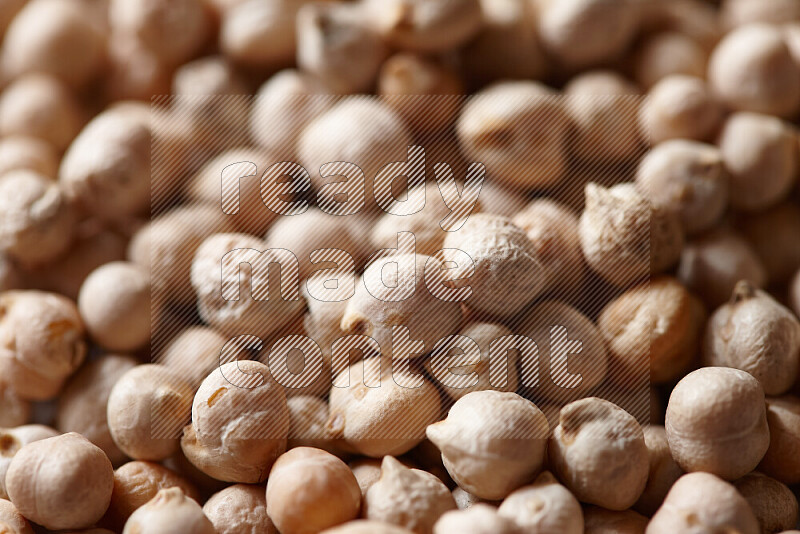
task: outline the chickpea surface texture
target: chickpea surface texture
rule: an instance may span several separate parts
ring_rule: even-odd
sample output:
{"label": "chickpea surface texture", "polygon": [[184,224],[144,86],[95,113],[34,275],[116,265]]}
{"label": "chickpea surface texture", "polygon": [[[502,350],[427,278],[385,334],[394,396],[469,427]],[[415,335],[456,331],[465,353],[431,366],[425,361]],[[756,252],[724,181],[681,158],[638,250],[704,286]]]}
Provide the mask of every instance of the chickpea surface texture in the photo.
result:
{"label": "chickpea surface texture", "polygon": [[499,515],[513,520],[523,532],[541,533],[550,532],[561,532],[565,534],[582,534],[584,530],[584,518],[580,504],[572,493],[557,481],[550,472],[544,472],[530,485],[519,489],[510,494],[502,503],[498,510]]}
{"label": "chickpea surface texture", "polygon": [[192,534],[215,534],[216,530],[208,518],[204,515],[200,505],[193,500],[184,495],[180,488],[175,487],[161,490],[149,501],[143,506],[134,512],[125,524],[122,534],[166,534],[175,531],[175,524],[180,525],[181,533]]}
{"label": "chickpea surface texture", "polygon": [[265,493],[263,487],[240,484],[235,484],[211,496],[203,506],[203,511],[216,529],[217,534],[277,534],[278,532],[267,513]]}

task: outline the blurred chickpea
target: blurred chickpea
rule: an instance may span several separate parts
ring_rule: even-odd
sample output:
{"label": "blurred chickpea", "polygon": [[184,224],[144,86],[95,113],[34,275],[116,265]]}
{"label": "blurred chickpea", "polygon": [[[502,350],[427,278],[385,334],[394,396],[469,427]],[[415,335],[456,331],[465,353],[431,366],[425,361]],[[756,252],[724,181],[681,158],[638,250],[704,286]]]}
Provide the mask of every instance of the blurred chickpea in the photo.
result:
{"label": "blurred chickpea", "polygon": [[[513,218],[519,213],[528,205],[530,201],[527,196],[517,189],[510,188],[495,181],[489,181],[484,183],[480,193],[479,202],[480,212],[489,213],[506,217]],[[520,222],[514,222],[519,226]]]}
{"label": "blurred chickpea", "polygon": [[229,361],[222,354],[222,349],[229,340],[211,328],[200,326],[193,326],[184,330],[172,339],[157,359],[157,363],[161,364],[180,374],[194,386],[198,386],[213,370],[219,366],[221,361]]}
{"label": "blurred chickpea", "polygon": [[516,490],[503,501],[498,510],[499,515],[513,520],[520,528],[521,532],[559,532],[565,534],[584,534],[584,517],[580,504],[572,493],[559,483],[550,472],[544,472],[530,485]]}
{"label": "blurred chickpea", "polygon": [[762,532],[779,532],[791,529],[797,524],[798,516],[798,502],[791,490],[785,485],[778,481],[755,471],[733,482],[737,491],[746,499],[761,527]]}
{"label": "blurred chickpea", "polygon": [[0,499],[9,499],[6,487],[6,475],[10,465],[15,455],[26,445],[35,441],[53,437],[60,435],[57,431],[49,427],[38,424],[32,424],[28,425],[23,425],[12,428],[5,428],[0,430]]}
{"label": "blurred chickpea", "polygon": [[701,0],[676,0],[669,2],[639,2],[642,30],[647,33],[666,31],[673,31],[689,36],[709,52],[720,39],[722,32],[717,6]]}
{"label": "blurred chickpea", "polygon": [[792,202],[784,202],[768,210],[761,212],[744,216],[737,222],[737,228],[752,247],[763,263],[770,283],[779,284],[786,284],[800,266],[800,206]]}
{"label": "blurred chickpea", "polygon": [[0,499],[0,530],[5,534],[33,534],[33,530],[28,522],[11,502],[4,499]]}
{"label": "blurred chickpea", "polygon": [[251,534],[279,534],[267,512],[265,493],[263,487],[240,484],[235,484],[213,495],[208,499],[203,507],[203,512],[215,527],[217,534],[238,534],[244,532]]}
{"label": "blurred chickpea", "polygon": [[52,179],[57,178],[58,158],[55,149],[46,142],[34,137],[16,136],[10,136],[0,139],[0,175],[15,170],[27,169]]}
{"label": "blurred chickpea", "polygon": [[469,534],[514,534],[520,531],[518,527],[512,520],[498,514],[496,508],[485,504],[477,504],[465,510],[452,510],[442,515],[433,527],[433,534],[446,534],[454,532]]}
{"label": "blurred chickpea", "polygon": [[783,24],[789,21],[800,21],[800,5],[794,0],[776,0],[767,5],[757,0],[722,0],[720,7],[720,17],[725,27],[730,29],[755,22],[760,22],[776,24]]}
{"label": "blurred chickpea", "polygon": [[175,531],[175,525],[180,525],[181,532],[185,534],[215,534],[216,530],[208,518],[204,515],[200,505],[186,496],[180,488],[173,487],[168,489],[162,489],[149,501],[134,512],[125,524],[122,534],[167,534]]}
{"label": "blurred chickpea", "polygon": [[148,48],[137,39],[128,35],[116,33],[110,36],[108,47],[108,54],[109,70],[105,78],[105,93],[111,101],[128,100],[150,101],[153,95],[165,95],[169,93],[173,68],[161,57],[154,51]]}
{"label": "blurred chickpea", "polygon": [[648,37],[637,50],[633,59],[634,78],[639,86],[646,89],[650,89],[660,81],[667,77],[677,75],[684,75],[701,78],[705,77],[708,53],[702,46],[690,37],[684,34],[676,32],[663,32]]}
{"label": "blurred chickpea", "polygon": [[794,485],[800,482],[800,465],[798,453],[800,441],[800,398],[793,395],[786,395],[779,397],[767,397],[767,422],[769,427],[770,441],[767,451],[758,467],[758,470],[788,485]]}
{"label": "blurred chickpea", "polygon": [[640,127],[647,141],[652,144],[657,144],[670,139],[688,139],[702,141],[709,140],[723,119],[723,108],[715,101],[702,77],[694,77],[683,75],[671,75],[662,79],[651,88],[646,102],[642,105],[640,113]]}
{"label": "blurred chickpea", "polygon": [[643,427],[645,442],[647,447],[650,467],[647,483],[644,490],[633,508],[640,513],[650,517],[654,514],[662,504],[667,494],[674,483],[684,473],[674,460],[670,452],[666,431],[663,426],[653,424]]}

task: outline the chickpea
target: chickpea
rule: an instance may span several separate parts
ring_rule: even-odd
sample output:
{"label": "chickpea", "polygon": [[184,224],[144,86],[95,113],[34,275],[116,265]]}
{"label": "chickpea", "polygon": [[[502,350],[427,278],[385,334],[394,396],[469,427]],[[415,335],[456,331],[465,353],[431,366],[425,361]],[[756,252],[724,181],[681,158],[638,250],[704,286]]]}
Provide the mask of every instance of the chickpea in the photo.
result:
{"label": "chickpea", "polygon": [[286,452],[275,463],[270,471],[266,489],[267,512],[281,534],[301,534],[318,532],[357,518],[361,504],[361,494],[357,481],[345,463],[331,454],[321,450],[307,447],[299,447]]}
{"label": "chickpea", "polygon": [[394,525],[377,521],[365,520],[357,520],[348,522],[340,526],[325,530],[321,534],[411,534],[411,531]]}
{"label": "chickpea", "polygon": [[795,177],[798,167],[797,142],[788,125],[775,117],[750,113],[734,113],[725,123],[718,142],[725,166],[730,174],[730,202],[733,208],[745,211],[758,211],[776,204],[786,197],[795,181]]}
{"label": "chickpea", "polygon": [[388,54],[386,47],[372,25],[368,23],[364,6],[344,3],[311,3],[304,6],[299,10],[297,20],[297,64],[304,71],[318,78],[335,93],[345,94],[362,92],[373,86],[382,62]]}
{"label": "chickpea", "polygon": [[0,382],[0,428],[16,427],[24,424],[29,420],[31,411],[31,406],[29,402],[19,397],[12,387],[7,384]]}
{"label": "chickpea", "polygon": [[84,328],[74,303],[59,295],[36,291],[8,291],[0,295],[0,337],[3,349],[0,353],[0,374],[5,382],[11,384],[20,398],[28,400],[48,400],[54,398],[66,380],[83,362],[87,349],[84,337]]}
{"label": "chickpea", "polygon": [[683,475],[683,471],[674,460],[670,452],[666,431],[662,425],[651,425],[643,427],[644,435],[649,457],[649,476],[644,490],[633,508],[638,512],[650,517],[656,512],[663,502],[672,485]]}
{"label": "chickpea", "polygon": [[[310,338],[315,341],[322,351],[323,359],[323,373],[331,374],[332,346],[335,341],[343,335],[340,326],[349,300],[343,300],[332,302],[318,300],[309,294],[308,287],[312,287],[318,284],[324,284],[331,276],[323,272],[312,275],[301,289],[306,301],[307,310],[303,317],[303,332]],[[351,272],[338,271],[333,274],[337,277],[353,276]],[[320,393],[327,393],[330,387],[330,380],[325,380],[328,389]],[[351,363],[360,356],[350,354]]]}
{"label": "chickpea", "polygon": [[115,33],[110,36],[108,47],[108,54],[109,70],[105,78],[105,93],[111,101],[130,100],[149,101],[153,95],[166,95],[170,92],[171,79],[174,69],[152,50],[147,47],[134,37],[126,34]]}
{"label": "chickpea", "polygon": [[221,361],[231,361],[229,350],[223,357],[222,352],[223,348],[229,340],[211,328],[200,326],[192,326],[184,330],[174,338],[169,343],[157,359],[157,363],[166,366],[182,376],[196,388],[213,370],[219,366]]}
{"label": "chickpea", "polygon": [[684,475],[675,482],[666,497],[664,503],[648,524],[647,534],[662,534],[678,532],[722,532],[726,530],[743,534],[756,534],[761,532],[758,522],[746,500],[737,492],[735,487],[714,475],[709,473],[698,472]]}
{"label": "chickpea", "polygon": [[792,485],[800,483],[800,464],[797,460],[797,453],[800,441],[800,399],[793,395],[786,395],[779,397],[767,397],[767,420],[769,428],[770,438],[769,447],[758,467],[759,471],[785,484]]}
{"label": "chickpea", "polygon": [[[381,473],[381,460],[373,458],[362,458],[352,461],[348,464],[359,485],[363,498],[367,491],[373,484],[379,480]],[[413,467],[409,463],[408,467]]]}
{"label": "chickpea", "polygon": [[634,78],[640,87],[649,89],[668,76],[683,75],[701,78],[705,77],[708,53],[699,43],[689,36],[678,32],[662,32],[648,37],[641,45],[632,58],[634,73]]}
{"label": "chickpea", "polygon": [[497,82],[475,94],[465,105],[456,123],[456,132],[462,149],[469,160],[482,163],[491,171],[492,177],[498,184],[521,189],[542,189],[557,185],[562,179],[567,166],[566,146],[568,123],[562,100],[550,88],[538,83],[529,81]]}
{"label": "chickpea", "polygon": [[[489,500],[499,500],[533,479],[543,467],[549,429],[546,417],[533,403],[516,394],[493,391],[481,391],[467,394],[456,402],[445,420],[428,427],[427,436],[442,452],[442,458],[449,474],[458,485],[478,497]],[[504,413],[502,422],[495,418],[498,413]],[[514,428],[511,434],[507,433],[509,428]]]}
{"label": "chickpea", "polygon": [[706,318],[704,306],[675,279],[667,276],[661,276],[627,291],[606,306],[598,319],[598,326],[609,346],[612,359],[612,373],[621,383],[634,377],[649,365],[650,381],[657,383],[669,382],[682,375],[699,350]]}
{"label": "chickpea", "polygon": [[762,532],[778,532],[791,529],[797,524],[798,516],[798,502],[791,490],[785,485],[776,480],[757,472],[753,472],[733,482],[736,489],[748,502],[761,527]]}
{"label": "chickpea", "polygon": [[720,16],[726,28],[734,28],[754,22],[760,22],[776,24],[783,24],[789,21],[800,21],[800,6],[793,0],[776,0],[767,6],[756,0],[724,0],[720,7]]}
{"label": "chickpea", "polygon": [[107,405],[107,422],[112,437],[118,448],[132,459],[159,461],[168,457],[177,450],[180,430],[188,419],[192,391],[189,385],[180,375],[161,365],[148,364],[137,366],[127,372],[118,379],[111,390]]}
{"label": "chickpea", "polygon": [[520,488],[507,497],[500,506],[498,510],[499,515],[513,520],[523,532],[559,532],[565,534],[584,534],[584,521],[583,512],[579,503],[573,494],[560,484],[551,473],[546,471],[540,475],[531,485]]}
{"label": "chickpea", "polygon": [[200,505],[186,496],[180,488],[173,487],[168,489],[162,489],[149,501],[134,512],[125,524],[122,534],[167,534],[175,531],[175,525],[180,525],[180,532],[187,534],[215,534],[216,530],[208,518],[204,515]]}
{"label": "chickpea", "polygon": [[598,505],[611,510],[625,510],[636,502],[644,489],[648,474],[648,454],[642,430],[635,418],[614,404],[599,398],[587,398],[570,403],[560,410],[559,423],[550,439],[548,451],[551,465],[556,475],[575,495],[581,502]]}
{"label": "chickpea", "polygon": [[585,528],[585,534],[603,534],[611,532],[623,534],[644,534],[648,523],[648,519],[640,514],[632,510],[618,511],[607,510],[603,508],[595,506],[587,506],[584,510]]}
{"label": "chickpea", "polygon": [[117,220],[141,213],[150,203],[150,149],[151,143],[150,114],[148,105],[142,104],[122,104],[109,108],[98,115],[87,124],[70,146],[62,160],[59,172],[59,182],[68,199],[75,201],[87,211],[103,219]]}
{"label": "chickpea", "polygon": [[56,427],[62,432],[77,432],[102,449],[114,466],[121,464],[127,456],[114,444],[108,425],[106,407],[111,390],[119,378],[139,363],[131,357],[111,354],[90,362],[79,370],[69,381],[59,397],[56,418]]}
{"label": "chickpea", "polygon": [[43,425],[35,424],[17,426],[16,428],[8,428],[0,430],[0,499],[9,499],[5,482],[8,469],[15,455],[24,445],[39,440],[57,436],[58,432],[51,428]]}
{"label": "chickpea", "polygon": [[35,137],[19,136],[8,136],[0,139],[0,175],[16,170],[26,169],[51,179],[56,177],[58,166],[58,157],[54,148],[44,141]]}
{"label": "chickpea", "polygon": [[530,202],[526,195],[519,191],[505,186],[494,181],[487,181],[482,187],[479,199],[479,207],[481,212],[493,214],[510,218],[513,218],[525,208],[527,207]]}
{"label": "chickpea", "polygon": [[424,440],[426,427],[440,419],[441,404],[438,392],[432,383],[424,378],[420,387],[406,387],[400,384],[406,384],[413,375],[409,370],[389,369],[389,364],[380,357],[372,357],[353,364],[336,378],[336,384],[347,384],[347,388],[332,386],[329,400],[330,414],[327,426],[335,438],[342,438],[362,455],[378,458],[387,455],[399,455],[407,452]]}
{"label": "chickpea", "polygon": [[214,370],[203,382],[196,394],[192,406],[192,422],[184,428],[181,444],[184,455],[201,471],[214,478],[228,482],[251,483],[260,483],[266,478],[270,468],[276,460],[286,449],[289,426],[289,413],[283,388],[274,381],[267,367],[259,362],[242,360],[227,363]]}
{"label": "chickpea", "polygon": [[710,56],[707,76],[712,90],[718,99],[734,110],[768,114],[783,117],[792,117],[800,108],[800,67],[794,61],[779,27],[760,23],[753,23],[737,28],[722,39]]}
{"label": "chickpea", "polygon": [[766,269],[753,248],[737,233],[724,228],[711,231],[694,240],[688,242],[682,253],[676,276],[685,287],[702,299],[706,306],[713,309],[728,301],[737,282],[747,280],[757,287],[765,287],[767,279]]}
{"label": "chickpea", "polygon": [[788,282],[800,266],[800,206],[792,202],[784,202],[768,210],[754,214],[749,214],[737,222],[737,228],[754,249],[763,263],[770,283],[779,284],[784,284]]}
{"label": "chickpea", "polygon": [[217,534],[237,534],[243,532],[251,534],[279,534],[267,512],[265,493],[263,487],[240,484],[235,484],[211,496],[203,507],[203,512],[215,527]]}
{"label": "chickpea", "polygon": [[454,532],[469,534],[515,534],[521,531],[511,519],[499,515],[494,507],[484,504],[477,504],[465,510],[455,510],[447,512],[441,516],[434,526],[433,534],[446,534]]}
{"label": "chickpea", "polygon": [[0,499],[0,531],[4,534],[33,534],[33,530],[28,522],[10,501],[4,499]]}
{"label": "chickpea", "polygon": [[109,504],[113,486],[113,467],[103,451],[78,434],[69,433],[63,435],[35,441],[24,446],[14,457],[6,475],[6,488],[11,501],[24,516],[32,521],[52,530],[84,528],[92,525],[103,516]]}
{"label": "chickpea", "polygon": [[584,73],[572,79],[564,88],[564,92],[568,97],[566,106],[568,117],[574,127],[574,136],[571,140],[571,149],[581,160],[591,162],[615,162],[629,160],[639,153],[642,143],[638,121],[641,99],[638,95],[640,91],[634,84],[612,71],[598,70]]}
{"label": "chickpea", "polygon": [[338,456],[342,456],[341,443],[337,440],[331,439],[330,432],[326,425],[329,417],[329,411],[327,401],[311,395],[297,395],[287,399],[290,421],[289,435],[287,448],[292,449],[298,447],[309,447],[321,449]]}
{"label": "chickpea", "polygon": [[667,406],[665,426],[671,453],[678,465],[687,472],[705,471],[726,479],[735,479],[753,470],[762,459],[769,445],[770,437],[767,425],[763,388],[756,379],[744,371],[720,367],[706,367],[689,373],[673,389]]}
{"label": "chickpea", "polygon": [[0,250],[14,259],[24,266],[35,267],[51,262],[68,249],[73,235],[76,217],[73,209],[56,184],[49,178],[31,170],[21,169],[11,171],[0,176]]}
{"label": "chickpea", "polygon": [[642,30],[650,32],[672,31],[684,34],[692,38],[708,51],[712,49],[720,39],[722,31],[717,7],[701,0],[676,0],[671,2],[639,2]]}
{"label": "chickpea", "polygon": [[26,3],[10,23],[7,29],[0,58],[9,74],[14,77],[33,72],[51,74],[73,86],[84,86],[98,74],[103,64],[104,31],[91,17],[87,17],[82,3],[69,0],[31,0]]}
{"label": "chickpea", "polygon": [[767,395],[778,395],[786,392],[794,384],[800,363],[800,320],[788,309],[777,302],[767,293],[757,289],[747,281],[740,281],[735,287],[731,301],[717,309],[710,318],[706,330],[703,349],[704,364],[711,366],[733,367],[745,371],[757,378]]}
{"label": "chickpea", "polygon": [[662,79],[651,88],[648,94],[648,100],[642,105],[639,118],[640,128],[651,144],[657,144],[672,139],[685,139],[701,141],[708,141],[719,127],[723,117],[722,107],[714,100],[703,78],[683,75],[670,75]]}
{"label": "chickpea", "polygon": [[632,184],[620,184],[607,189],[595,183],[590,183],[585,186],[586,206],[580,220],[579,233],[585,259],[590,268],[606,280],[619,287],[625,287],[648,275],[662,272],[678,261],[684,240],[680,223],[676,215],[654,205],[640,194]]}

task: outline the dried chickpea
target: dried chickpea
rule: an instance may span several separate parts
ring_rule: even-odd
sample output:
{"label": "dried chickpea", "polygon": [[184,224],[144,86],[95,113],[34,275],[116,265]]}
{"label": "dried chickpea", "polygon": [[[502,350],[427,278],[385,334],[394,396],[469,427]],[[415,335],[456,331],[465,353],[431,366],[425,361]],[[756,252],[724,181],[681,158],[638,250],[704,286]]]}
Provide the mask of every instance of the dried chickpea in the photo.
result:
{"label": "dried chickpea", "polygon": [[745,211],[758,211],[776,204],[788,195],[791,188],[795,182],[798,165],[798,152],[796,138],[788,125],[776,117],[752,113],[740,112],[730,116],[724,125],[718,141],[724,164],[730,175],[730,202],[732,207]]}
{"label": "dried chickpea", "polygon": [[8,73],[14,77],[33,72],[51,74],[74,86],[84,86],[96,76],[102,67],[105,37],[103,28],[87,15],[82,3],[71,0],[32,0],[27,2],[10,23],[6,32],[0,59]]}
{"label": "dried chickpea", "polygon": [[560,410],[559,424],[553,432],[548,449],[550,463],[556,475],[575,495],[581,502],[598,505],[611,510],[624,510],[633,505],[641,494],[646,484],[648,473],[648,454],[642,430],[635,418],[614,404],[599,398],[587,398],[570,403]]}
{"label": "dried chickpea", "polygon": [[580,221],[579,232],[583,253],[588,266],[606,280],[617,286],[627,286],[650,274],[658,274],[678,261],[684,240],[680,222],[676,215],[654,205],[640,194],[633,184],[620,184],[607,189],[595,183],[588,183],[585,190],[586,205]]}
{"label": "dried chickpea", "polygon": [[161,364],[178,373],[196,387],[223,361],[228,361],[229,354],[226,350],[226,356],[222,356],[222,351],[229,339],[210,328],[202,326],[193,326],[184,330],[172,339],[157,359],[157,363]]}
{"label": "dried chickpea", "polygon": [[770,439],[769,447],[757,470],[787,485],[793,485],[800,482],[800,462],[797,461],[800,448],[800,399],[793,395],[786,395],[779,397],[767,397],[767,422],[769,427]]}
{"label": "dried chickpea", "polygon": [[66,380],[83,362],[87,350],[83,325],[74,302],[56,294],[34,291],[8,291],[0,294],[0,348],[0,374],[5,382],[11,384],[20,398],[28,400],[48,400],[54,398]]}
{"label": "dried chickpea", "polygon": [[648,523],[648,519],[640,514],[632,510],[618,511],[607,510],[603,508],[595,506],[587,506],[584,510],[585,530],[585,534],[644,534]]}
{"label": "dried chickpea", "polygon": [[728,531],[743,534],[758,534],[761,530],[757,520],[746,500],[736,490],[734,486],[712,474],[700,472],[685,474],[674,483],[661,507],[648,524],[647,534],[665,534],[679,532],[690,532],[707,533]]}
{"label": "dried chickpea", "polygon": [[175,532],[175,525],[180,525],[180,533],[185,534],[217,534],[215,528],[203,512],[199,504],[185,495],[180,488],[174,487],[167,489],[162,489],[149,501],[134,512],[125,524],[122,534],[167,534]]}
{"label": "dried chickpea", "polygon": [[0,533],[5,534],[33,534],[33,530],[28,522],[10,501],[4,499],[0,499]]}
{"label": "dried chickpea", "polygon": [[640,87],[650,89],[660,81],[670,76],[683,75],[701,78],[705,76],[708,53],[702,45],[689,36],[678,32],[661,32],[646,38],[637,50],[632,59],[635,80]]}
{"label": "dried chickpea", "polygon": [[477,504],[465,510],[452,510],[442,515],[433,527],[433,534],[449,534],[455,532],[467,534],[517,534],[521,531],[514,521],[498,514],[496,508],[485,504]]}
{"label": "dried chickpea", "polygon": [[740,281],[735,288],[730,302],[720,307],[711,316],[706,328],[703,350],[704,364],[710,366],[733,367],[747,372],[757,379],[767,395],[779,395],[788,391],[795,382],[800,364],[800,320],[788,309],[777,302],[767,293],[757,289],[748,281]]}
{"label": "dried chickpea", "polygon": [[75,201],[86,210],[102,219],[116,220],[140,213],[149,205],[151,184],[150,175],[150,155],[151,143],[150,112],[148,104],[126,104],[112,106],[94,117],[83,129],[70,146],[62,160],[59,172],[59,182],[67,198]]}
{"label": "dried chickpea", "polygon": [[391,455],[383,458],[380,479],[368,489],[364,499],[364,509],[362,513],[367,519],[382,521],[404,527],[417,534],[431,534],[435,523],[445,512],[456,509],[455,503],[449,490],[437,477],[428,472],[406,467]]}
{"label": "dried chickpea", "polygon": [[[335,438],[342,438],[360,454],[377,458],[387,455],[398,455],[406,453],[425,439],[425,427],[441,419],[441,403],[438,392],[433,383],[424,378],[420,387],[404,387],[414,375],[408,370],[391,370],[387,361],[380,357],[373,357],[354,363],[337,377],[335,385],[331,389],[329,404],[330,416],[326,426]],[[347,387],[336,387],[343,383]]]}
{"label": "dried chickpea", "polygon": [[749,374],[741,370],[719,367],[706,367],[689,373],[675,387],[670,396],[666,412],[665,426],[671,453],[678,465],[687,472],[705,471],[726,479],[735,479],[753,470],[764,456],[770,441],[763,390],[759,382]]}
{"label": "dried chickpea", "polygon": [[265,492],[263,487],[240,484],[235,484],[211,496],[203,506],[203,512],[215,527],[217,534],[279,534],[267,512]]}
{"label": "dried chickpea", "polygon": [[109,460],[101,450],[79,434],[70,433],[35,441],[24,446],[14,457],[6,475],[6,488],[11,501],[27,519],[52,530],[84,528],[91,526],[103,516],[109,504],[113,486],[113,469]]}
{"label": "dried chickpea", "polygon": [[651,88],[648,94],[648,98],[641,107],[639,122],[643,135],[650,144],[656,144],[671,139],[685,139],[707,141],[715,133],[723,118],[723,109],[714,99],[702,77],[695,77],[683,75],[671,75],[662,79]]}
{"label": "dried chickpea", "polygon": [[106,263],[96,269],[87,277],[82,286],[78,298],[78,306],[87,329],[94,341],[104,348],[111,351],[133,351],[146,345],[150,338],[151,330],[151,312],[158,316],[158,311],[151,309],[150,286],[150,275],[147,269],[131,262],[118,262]]}
{"label": "dried chickpea", "polygon": [[17,136],[8,136],[0,139],[0,175],[13,170],[27,169],[52,179],[57,176],[58,162],[58,157],[55,149],[46,142],[35,137]]}
{"label": "dried chickpea", "polygon": [[112,464],[117,465],[122,463],[127,456],[115,445],[108,426],[106,407],[111,390],[118,379],[137,365],[137,361],[132,357],[110,354],[89,362],[72,377],[59,396],[55,427],[62,432],[75,432],[81,434],[105,452]]}
{"label": "dried chickpea", "polygon": [[641,285],[633,287],[609,303],[602,311],[598,319],[598,326],[609,346],[612,362],[612,374],[624,384],[624,379],[630,379],[649,370],[650,380],[655,383],[669,382],[682,375],[699,350],[706,318],[704,306],[676,279],[666,276],[659,276]]}
{"label": "dried chickpea", "polygon": [[24,266],[35,267],[51,262],[67,250],[70,245],[74,230],[76,217],[72,207],[58,187],[50,178],[28,169],[11,170],[0,176],[0,250]]}
{"label": "dried chickpea", "polygon": [[275,463],[270,471],[266,489],[267,512],[281,534],[312,534],[357,518],[361,505],[361,494],[357,481],[346,464],[336,457],[324,451],[308,447],[299,447],[284,453]]}
{"label": "dried chickpea", "polygon": [[788,282],[800,266],[800,206],[792,202],[784,202],[768,210],[754,214],[749,214],[737,222],[737,228],[753,248],[763,263],[770,283],[779,284],[784,284]]}
{"label": "dried chickpea", "polygon": [[779,27],[760,23],[754,23],[742,26],[727,34],[719,43],[710,56],[707,77],[711,88],[718,99],[732,109],[774,115],[781,117],[792,117],[800,108],[800,65],[794,62],[785,40]]}
{"label": "dried chickpea", "polygon": [[12,387],[7,384],[0,382],[0,428],[16,427],[24,424],[29,420],[31,411],[31,406],[29,402],[19,397]]}
{"label": "dried chickpea", "polygon": [[561,181],[567,166],[566,146],[568,122],[561,97],[549,88],[536,82],[528,81],[497,82],[469,98],[456,122],[456,133],[464,153],[470,161],[483,163],[498,184],[521,189],[540,189],[554,186]]}
{"label": "dried chickpea", "polygon": [[653,515],[662,504],[667,494],[674,483],[683,474],[683,470],[679,467],[672,457],[670,451],[665,428],[659,425],[648,425],[643,428],[644,435],[649,457],[649,476],[644,490],[633,508],[640,513],[649,517]]}
{"label": "dried chickpea", "polygon": [[687,234],[694,234],[707,230],[717,224],[727,208],[728,192],[728,175],[723,165],[722,154],[716,147],[702,143],[685,140],[668,140],[656,146],[640,162],[636,177],[636,185],[640,192],[656,206],[677,213]]}
{"label": "dried chickpea", "polygon": [[738,234],[730,230],[722,228],[704,234],[696,239],[688,242],[682,252],[676,276],[686,288],[702,299],[709,308],[715,308],[729,300],[735,286],[740,280],[747,280],[757,287],[765,287],[767,279],[766,269],[753,248]]}
{"label": "dried chickpea", "polygon": [[107,405],[107,421],[112,438],[119,449],[130,457],[139,460],[161,461],[177,451],[180,430],[188,419],[191,403],[192,389],[182,376],[164,366],[155,364],[138,365],[127,372],[118,379],[111,390]]}
{"label": "dried chickpea", "polygon": [[412,534],[412,531],[391,524],[378,521],[364,520],[356,520],[344,524],[340,526],[324,530],[321,534]]}
{"label": "dried chickpea", "polygon": [[0,499],[8,499],[5,481],[8,469],[15,455],[23,446],[35,441],[52,437],[59,435],[57,431],[47,426],[36,424],[29,424],[0,430]]}
{"label": "dried chickpea", "polygon": [[559,532],[565,534],[584,534],[584,517],[580,504],[572,493],[559,483],[550,472],[543,472],[531,485],[520,488],[504,499],[498,510],[499,515],[513,520],[520,528],[522,532],[534,534],[553,532]]}
{"label": "dried chickpea", "polygon": [[757,472],[753,472],[737,480],[733,483],[737,490],[748,502],[761,527],[762,532],[772,533],[791,529],[797,524],[798,516],[798,501],[792,492],[787,486],[776,480]]}
{"label": "dried chickpea", "polygon": [[[427,428],[427,436],[442,452],[442,458],[449,474],[458,485],[472,494],[487,500],[500,500],[516,489],[533,480],[543,467],[550,430],[545,416],[533,403],[514,393],[493,391],[479,391],[468,394],[457,401],[451,409],[446,419]],[[499,413],[503,414],[502,420],[496,417]]]}
{"label": "dried chickpea", "polygon": [[200,470],[211,477],[228,482],[251,483],[260,483],[267,477],[270,468],[278,457],[286,448],[289,425],[289,413],[283,387],[274,381],[267,367],[259,362],[243,360],[227,363],[214,370],[203,382],[196,394],[192,406],[192,422],[184,428],[181,446],[186,457]]}

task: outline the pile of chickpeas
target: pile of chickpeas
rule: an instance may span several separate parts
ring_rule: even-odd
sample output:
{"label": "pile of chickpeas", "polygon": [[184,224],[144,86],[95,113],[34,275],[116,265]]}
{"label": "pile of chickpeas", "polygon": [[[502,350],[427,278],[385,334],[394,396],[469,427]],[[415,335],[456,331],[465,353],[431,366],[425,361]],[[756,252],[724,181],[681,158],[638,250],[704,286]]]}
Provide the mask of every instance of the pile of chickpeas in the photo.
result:
{"label": "pile of chickpeas", "polygon": [[[799,533],[800,442],[800,0],[0,0],[0,533],[171,534],[364,534]],[[425,208],[402,218],[403,192],[378,179],[389,162],[406,162],[412,145],[426,149]],[[446,250],[466,252],[473,266],[440,284],[446,299],[430,290],[429,268],[441,274],[451,267]],[[400,277],[416,281],[414,295],[398,298],[396,286],[372,291],[394,259]],[[456,229],[441,224],[477,182],[481,191]],[[345,299],[319,300],[331,277],[346,280],[352,271],[354,284]],[[400,253],[398,231],[415,234],[415,256]],[[300,260],[295,270],[260,269],[286,259],[287,249]],[[301,387],[288,387],[312,362],[319,373]],[[341,213],[358,188],[363,189],[364,209]],[[359,166],[365,181],[343,181],[347,161]],[[500,347],[506,352],[501,382],[490,355]],[[311,175],[305,187],[285,178],[303,168]],[[226,273],[243,282],[232,299]],[[239,177],[237,191],[226,189],[225,175]],[[334,356],[344,351],[350,358],[342,370]],[[255,294],[269,284],[269,299]]]}

